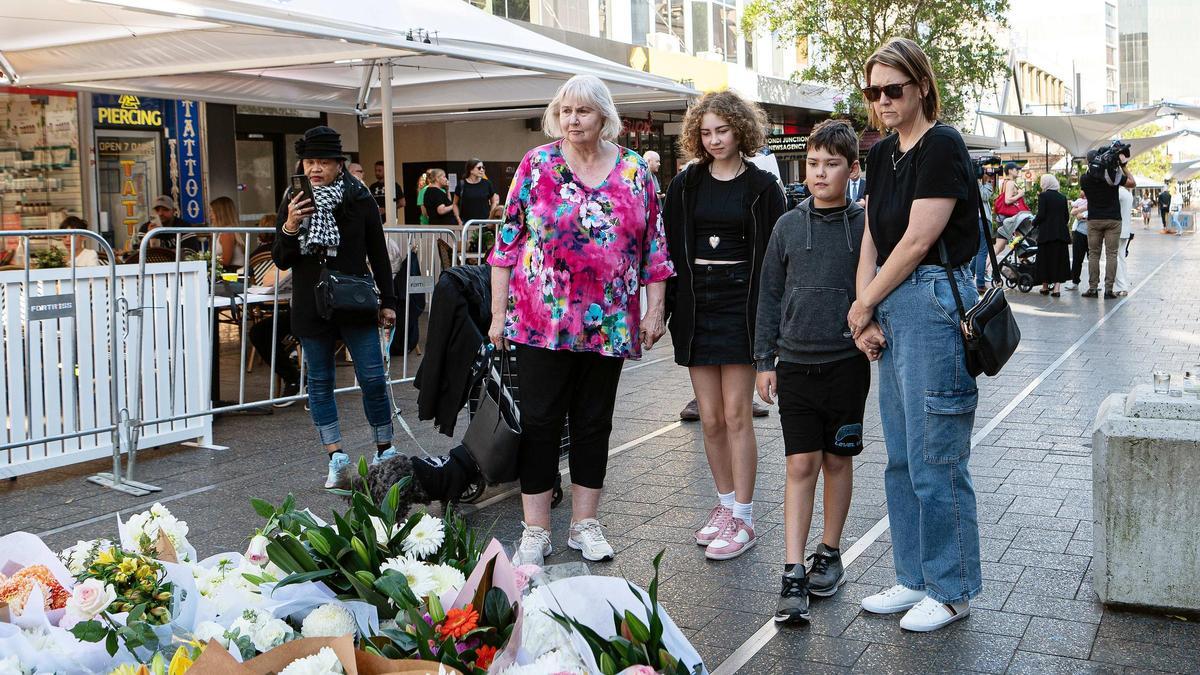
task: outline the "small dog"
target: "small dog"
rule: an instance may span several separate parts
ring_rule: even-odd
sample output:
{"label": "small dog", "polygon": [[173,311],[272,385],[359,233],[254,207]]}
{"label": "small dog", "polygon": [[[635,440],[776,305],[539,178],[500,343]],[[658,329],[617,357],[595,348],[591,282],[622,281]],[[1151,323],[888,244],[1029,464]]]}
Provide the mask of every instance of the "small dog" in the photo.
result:
{"label": "small dog", "polygon": [[367,493],[376,504],[380,503],[391,488],[406,477],[410,477],[407,487],[400,492],[399,513],[407,513],[413,504],[428,505],[435,501],[440,502],[444,508],[448,503],[457,503],[460,497],[472,484],[482,480],[478,467],[464,447],[460,444],[446,455],[418,458],[400,455],[369,466],[365,482],[359,474],[357,466],[352,464],[342,470],[338,487]]}

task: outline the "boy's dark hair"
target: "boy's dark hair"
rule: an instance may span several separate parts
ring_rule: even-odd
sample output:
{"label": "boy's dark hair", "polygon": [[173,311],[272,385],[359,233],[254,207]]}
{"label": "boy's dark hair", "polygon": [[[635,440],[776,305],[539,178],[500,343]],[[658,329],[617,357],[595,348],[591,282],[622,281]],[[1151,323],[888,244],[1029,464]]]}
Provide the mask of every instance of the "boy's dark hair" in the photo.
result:
{"label": "boy's dark hair", "polygon": [[809,148],[823,149],[846,157],[848,166],[858,160],[859,138],[850,123],[844,120],[829,119],[821,122],[815,126],[809,136],[808,143]]}

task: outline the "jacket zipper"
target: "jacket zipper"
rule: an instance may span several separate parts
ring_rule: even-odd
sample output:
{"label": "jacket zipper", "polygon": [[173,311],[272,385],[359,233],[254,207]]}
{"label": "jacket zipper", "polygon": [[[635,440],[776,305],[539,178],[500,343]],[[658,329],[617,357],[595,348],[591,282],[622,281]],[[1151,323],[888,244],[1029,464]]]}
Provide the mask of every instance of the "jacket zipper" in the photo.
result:
{"label": "jacket zipper", "polygon": [[747,286],[746,307],[746,316],[747,338],[749,343],[748,347],[753,360],[753,340],[752,336],[753,330],[751,323],[750,311],[751,297],[753,293],[754,267],[756,261],[757,249],[757,226],[756,209],[757,203],[761,197],[761,193],[755,196],[751,206],[752,229],[751,248],[751,262],[750,279]]}
{"label": "jacket zipper", "polygon": [[685,262],[688,268],[693,288],[692,293],[691,315],[693,323],[688,348],[688,360],[691,360],[692,353],[694,346],[694,340],[696,321],[696,299],[694,282],[695,278],[692,257],[688,250],[690,235],[688,231],[686,219],[690,218],[688,206],[686,180],[683,181],[682,194],[682,199],[684,207],[684,217],[683,246],[685,254]]}

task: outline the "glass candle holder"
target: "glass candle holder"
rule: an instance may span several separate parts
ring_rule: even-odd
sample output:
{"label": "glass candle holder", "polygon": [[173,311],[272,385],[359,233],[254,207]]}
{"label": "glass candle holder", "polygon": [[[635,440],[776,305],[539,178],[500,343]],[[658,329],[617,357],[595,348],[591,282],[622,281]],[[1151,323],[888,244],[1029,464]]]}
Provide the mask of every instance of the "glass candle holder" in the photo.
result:
{"label": "glass candle holder", "polygon": [[1153,380],[1154,392],[1160,394],[1168,394],[1170,390],[1171,378],[1170,372],[1162,371],[1154,371],[1153,376]]}

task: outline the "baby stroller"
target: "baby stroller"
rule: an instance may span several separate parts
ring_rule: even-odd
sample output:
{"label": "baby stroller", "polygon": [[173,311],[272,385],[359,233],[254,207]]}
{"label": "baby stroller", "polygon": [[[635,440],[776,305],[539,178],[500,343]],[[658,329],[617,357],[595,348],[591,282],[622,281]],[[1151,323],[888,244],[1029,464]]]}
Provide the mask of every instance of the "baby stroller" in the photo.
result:
{"label": "baby stroller", "polygon": [[1036,281],[1037,228],[1034,224],[1034,215],[1026,210],[1017,215],[1007,218],[997,231],[997,235],[1007,240],[1008,244],[998,260],[1001,275],[1009,288],[1016,288],[1024,293],[1031,291]]}

